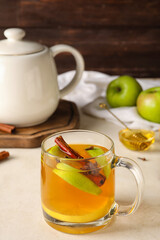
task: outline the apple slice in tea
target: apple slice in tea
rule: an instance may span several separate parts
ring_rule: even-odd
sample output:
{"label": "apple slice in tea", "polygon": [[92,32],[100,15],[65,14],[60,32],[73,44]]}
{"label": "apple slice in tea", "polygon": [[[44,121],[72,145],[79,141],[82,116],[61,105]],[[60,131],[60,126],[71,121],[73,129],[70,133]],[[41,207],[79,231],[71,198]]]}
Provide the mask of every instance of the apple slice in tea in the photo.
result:
{"label": "apple slice in tea", "polygon": [[64,154],[56,144],[55,146],[51,147],[48,152],[49,153],[55,156],[61,157],[65,157]]}
{"label": "apple slice in tea", "polygon": [[68,183],[81,190],[88,193],[96,195],[99,195],[102,191],[96,184],[84,175],[79,172],[79,169],[74,168],[67,164],[63,163],[58,163],[56,167],[58,168],[53,169],[53,172],[61,178]]}
{"label": "apple slice in tea", "polygon": [[109,176],[111,171],[111,163],[107,163],[106,157],[104,156],[99,156],[102,155],[106,152],[101,148],[99,147],[95,147],[91,146],[90,148],[86,149],[86,150],[92,158],[93,157],[98,157],[96,158],[95,159],[99,166],[103,167],[103,171],[107,179],[108,179]]}
{"label": "apple slice in tea", "polygon": [[[82,160],[77,162],[78,161],[73,160],[73,164],[74,163],[81,165],[79,166],[80,170],[68,164],[65,164],[61,162],[61,164],[57,164],[57,168],[52,171],[67,182],[79,189],[96,195],[101,193],[101,189],[99,187],[103,185],[106,179],[104,175],[100,173],[101,168],[97,168],[97,162],[96,164],[88,160],[84,160],[84,162],[82,159],[88,158],[86,157],[91,156],[85,151],[86,145],[80,144],[72,144],[71,146],[66,143],[62,136],[60,136],[55,139],[55,141],[57,145],[51,148],[49,151],[51,154],[62,157],[62,158],[66,157],[73,158],[77,158]],[[81,152],[82,156],[77,152],[80,151]],[[101,159],[101,166],[103,164]],[[75,151],[74,149],[79,150]]]}

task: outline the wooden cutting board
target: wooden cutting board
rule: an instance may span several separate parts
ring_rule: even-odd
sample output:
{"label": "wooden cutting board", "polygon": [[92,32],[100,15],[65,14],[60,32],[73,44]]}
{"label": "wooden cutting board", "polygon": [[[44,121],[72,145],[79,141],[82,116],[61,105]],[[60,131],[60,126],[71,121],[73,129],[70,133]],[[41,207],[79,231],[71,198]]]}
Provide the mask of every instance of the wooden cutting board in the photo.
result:
{"label": "wooden cutting board", "polygon": [[79,113],[76,105],[72,102],[64,100],[60,100],[59,106],[58,107],[55,113],[45,122],[41,124],[32,127],[20,128],[16,128],[15,132],[11,134],[0,132],[0,148],[31,148],[40,147],[42,140],[46,137],[56,132],[65,130],[74,129],[79,127]]}

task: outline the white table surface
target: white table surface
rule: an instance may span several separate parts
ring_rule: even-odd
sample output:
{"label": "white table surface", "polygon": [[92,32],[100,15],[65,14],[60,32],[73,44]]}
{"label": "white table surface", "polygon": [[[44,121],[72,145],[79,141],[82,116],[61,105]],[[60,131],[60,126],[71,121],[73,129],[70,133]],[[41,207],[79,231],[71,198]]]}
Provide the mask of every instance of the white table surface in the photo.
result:
{"label": "white table surface", "polygon": [[[107,228],[94,233],[82,235],[71,235],[59,232],[52,228],[44,221],[41,208],[40,191],[40,148],[30,149],[7,149],[10,153],[10,159],[0,162],[0,240],[73,240],[77,240],[81,239],[86,240],[90,239],[94,240],[98,239],[121,240],[136,240],[134,239],[147,240],[160,239],[160,138],[147,152],[135,152],[127,149],[118,141],[118,133],[120,127],[104,120],[97,119],[86,115],[81,114],[81,121],[80,128],[94,130],[104,133],[111,137],[115,143],[116,154],[117,154],[131,158],[137,162],[142,169],[145,180],[145,188],[142,202],[138,210],[134,214],[127,217],[117,217],[115,222]],[[126,170],[116,170],[116,200],[119,202],[127,202],[132,201],[135,193],[135,184],[132,175]],[[139,160],[138,157],[144,157],[148,160],[146,161]]]}

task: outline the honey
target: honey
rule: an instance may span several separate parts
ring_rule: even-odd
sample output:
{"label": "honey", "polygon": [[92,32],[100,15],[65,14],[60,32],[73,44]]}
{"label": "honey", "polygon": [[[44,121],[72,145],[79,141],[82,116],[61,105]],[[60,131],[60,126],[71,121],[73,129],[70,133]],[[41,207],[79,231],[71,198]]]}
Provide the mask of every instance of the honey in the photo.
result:
{"label": "honey", "polygon": [[153,131],[146,130],[142,129],[132,129],[134,130],[126,129],[122,129],[119,133],[119,138],[122,143],[129,149],[137,151],[142,151],[146,150],[154,143],[155,139],[155,135]]}

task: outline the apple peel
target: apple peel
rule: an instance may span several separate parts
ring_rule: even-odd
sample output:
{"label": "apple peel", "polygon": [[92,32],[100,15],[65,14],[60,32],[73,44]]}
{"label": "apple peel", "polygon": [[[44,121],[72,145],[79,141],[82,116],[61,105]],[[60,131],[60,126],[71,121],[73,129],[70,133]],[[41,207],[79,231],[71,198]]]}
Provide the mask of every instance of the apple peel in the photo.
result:
{"label": "apple peel", "polygon": [[77,172],[78,169],[72,167],[67,164],[63,163],[58,163],[57,166],[57,168],[53,169],[53,172],[58,176],[71,185],[85,192],[95,195],[99,195],[102,191],[96,184],[84,175],[79,172]]}

